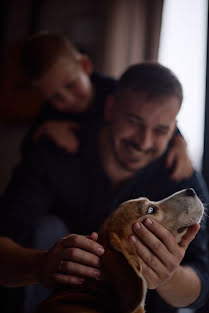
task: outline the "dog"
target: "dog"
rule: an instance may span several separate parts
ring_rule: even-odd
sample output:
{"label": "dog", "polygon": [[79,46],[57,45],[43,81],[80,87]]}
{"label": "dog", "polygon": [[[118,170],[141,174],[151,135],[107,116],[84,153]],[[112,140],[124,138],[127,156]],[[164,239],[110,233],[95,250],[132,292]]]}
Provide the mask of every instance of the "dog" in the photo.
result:
{"label": "dog", "polygon": [[105,247],[105,252],[102,258],[105,276],[105,280],[99,281],[90,279],[81,287],[72,287],[58,290],[50,297],[40,305],[36,313],[121,313],[144,313],[144,307],[147,288],[147,284],[143,276],[140,262],[135,250],[128,240],[129,235],[132,234],[132,225],[136,222],[143,222],[144,219],[150,216],[170,231],[179,243],[187,231],[187,227],[200,222],[204,212],[204,207],[194,190],[190,188],[178,192],[160,201],[151,201],[146,198],[140,198],[126,201],[106,219],[99,231],[99,242]]}

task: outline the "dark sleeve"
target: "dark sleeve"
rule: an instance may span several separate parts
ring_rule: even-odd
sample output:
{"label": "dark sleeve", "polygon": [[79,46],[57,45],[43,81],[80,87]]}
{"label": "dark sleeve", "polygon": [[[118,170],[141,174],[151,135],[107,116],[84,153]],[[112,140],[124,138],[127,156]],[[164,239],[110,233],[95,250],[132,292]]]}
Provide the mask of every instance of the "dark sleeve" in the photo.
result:
{"label": "dark sleeve", "polygon": [[48,169],[47,156],[41,144],[37,144],[23,159],[15,170],[8,186],[0,201],[0,234],[11,238],[21,244],[27,245],[31,238],[30,237],[37,223],[41,217],[47,214],[53,200],[54,194],[51,189],[50,178],[50,172]]}
{"label": "dark sleeve", "polygon": [[[33,122],[29,130],[25,136],[22,143],[21,148],[21,149],[22,155],[31,149],[33,149],[34,141],[33,136],[37,129],[45,122],[49,120],[56,120],[60,118],[59,113],[58,111],[54,110],[49,102],[45,102],[47,103],[44,103],[42,108],[39,114]],[[62,117],[64,114],[63,112]]]}
{"label": "dark sleeve", "polygon": [[[208,240],[208,236],[207,225],[208,221],[206,219],[208,212],[207,207],[205,207],[205,214],[201,222],[201,226],[200,230],[193,241],[192,241],[187,250],[184,258],[182,262],[182,265],[190,266],[195,270],[199,277],[201,281],[201,287],[202,285],[200,296],[192,305],[188,306],[193,309],[197,309],[205,304],[209,294],[209,283],[208,285],[209,277],[209,263]],[[195,172],[191,179],[191,185],[195,190],[199,197],[202,201],[204,205],[209,204],[209,197],[207,188],[203,178],[199,173]]]}
{"label": "dark sleeve", "polygon": [[[200,230],[193,241],[192,241],[187,249],[185,256],[181,264],[192,267],[199,277],[201,281],[201,286],[202,286],[200,295],[196,301],[192,305],[188,306],[193,309],[199,308],[205,304],[209,294],[209,283],[208,285],[209,277],[209,265],[208,242],[208,233],[206,227],[206,215],[202,218]],[[191,178],[184,180],[179,183],[169,180],[167,183],[167,187],[168,195],[176,191],[187,188],[193,188],[203,203],[204,204],[209,204],[209,195],[207,187],[205,182],[201,174],[195,171],[194,172]],[[207,212],[207,208],[205,208],[205,212]]]}

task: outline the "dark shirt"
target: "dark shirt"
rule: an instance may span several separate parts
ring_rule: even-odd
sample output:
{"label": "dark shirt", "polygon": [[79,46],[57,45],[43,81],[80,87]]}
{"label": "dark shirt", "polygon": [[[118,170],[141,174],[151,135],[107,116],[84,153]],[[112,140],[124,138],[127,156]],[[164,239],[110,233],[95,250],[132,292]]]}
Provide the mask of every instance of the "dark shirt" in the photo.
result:
{"label": "dark shirt", "polygon": [[[81,149],[75,156],[56,146],[51,142],[44,139],[25,154],[24,158],[17,168],[1,202],[0,210],[0,231],[1,235],[9,236],[24,246],[29,246],[34,229],[42,217],[49,214],[56,214],[67,224],[71,232],[85,235],[97,230],[109,214],[123,201],[141,196],[145,196],[152,200],[159,200],[179,190],[190,187],[194,188],[199,196],[207,204],[209,199],[206,186],[201,176],[195,172],[191,178],[177,183],[169,179],[169,172],[165,166],[166,153],[160,158],[143,169],[138,171],[135,176],[130,179],[118,190],[114,191],[111,184],[100,163],[97,147],[97,139],[98,129],[87,128],[81,135]],[[202,283],[201,295],[196,302],[191,305],[192,309],[201,306],[206,299],[209,287],[208,282],[209,278],[206,231],[204,225],[187,250],[183,263],[192,267],[198,274]],[[159,297],[155,291],[148,291],[146,306],[147,313],[164,312],[176,312],[176,309],[169,306]]]}

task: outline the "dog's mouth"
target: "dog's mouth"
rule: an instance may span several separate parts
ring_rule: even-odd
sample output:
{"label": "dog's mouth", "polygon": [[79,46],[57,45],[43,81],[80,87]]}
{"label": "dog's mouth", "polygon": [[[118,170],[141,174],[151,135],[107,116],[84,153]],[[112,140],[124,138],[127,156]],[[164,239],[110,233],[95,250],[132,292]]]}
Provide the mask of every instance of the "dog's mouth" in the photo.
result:
{"label": "dog's mouth", "polygon": [[185,226],[181,227],[178,229],[177,230],[178,233],[181,233],[186,230],[189,226]]}

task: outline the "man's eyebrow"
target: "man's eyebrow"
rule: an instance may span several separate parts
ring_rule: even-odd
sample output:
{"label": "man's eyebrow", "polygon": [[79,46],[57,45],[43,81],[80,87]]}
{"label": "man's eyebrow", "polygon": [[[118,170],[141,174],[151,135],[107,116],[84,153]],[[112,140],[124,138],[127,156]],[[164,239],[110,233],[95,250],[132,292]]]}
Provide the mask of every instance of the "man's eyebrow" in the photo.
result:
{"label": "man's eyebrow", "polygon": [[139,116],[129,112],[126,112],[127,116],[130,117],[137,119],[138,121],[142,121],[143,123],[144,119]]}
{"label": "man's eyebrow", "polygon": [[166,125],[165,125],[160,124],[155,127],[158,128],[165,130],[169,130],[170,128],[170,126]]}

